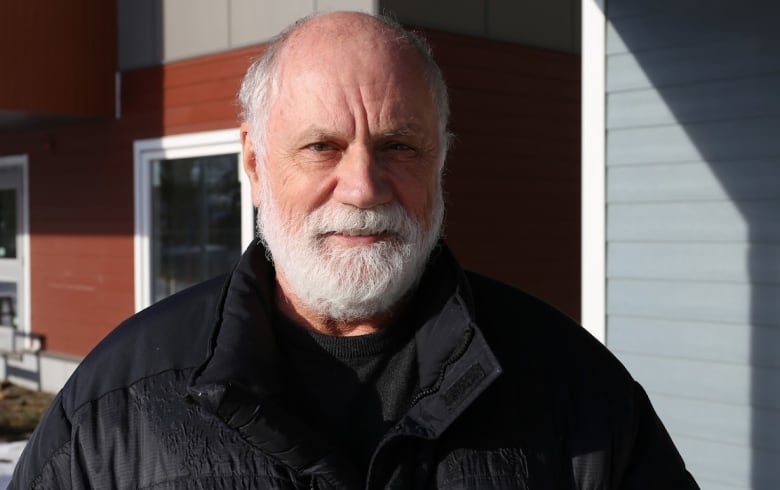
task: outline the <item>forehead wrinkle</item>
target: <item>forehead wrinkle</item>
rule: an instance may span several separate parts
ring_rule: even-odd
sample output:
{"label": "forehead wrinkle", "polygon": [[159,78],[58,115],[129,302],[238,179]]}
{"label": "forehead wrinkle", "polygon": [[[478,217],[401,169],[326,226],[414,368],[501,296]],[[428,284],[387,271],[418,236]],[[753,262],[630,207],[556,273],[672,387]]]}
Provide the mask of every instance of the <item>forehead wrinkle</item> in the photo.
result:
{"label": "forehead wrinkle", "polygon": [[[407,46],[399,46],[387,38],[387,32],[377,36],[374,26],[362,25],[363,29],[348,34],[343,25],[335,27],[326,22],[307,26],[293,36],[286,46],[280,63],[281,89],[289,103],[294,103],[302,91],[310,96],[311,103],[318,106],[309,121],[300,121],[317,127],[317,131],[307,128],[308,135],[333,136],[343,132],[353,136],[360,132],[362,137],[378,137],[405,136],[415,133],[429,137],[428,129],[405,96],[400,93],[401,87],[409,90],[410,83],[422,82],[422,90],[427,89],[427,80],[421,74],[423,70],[416,53]],[[328,35],[328,42],[320,49],[312,50],[314,42]],[[343,69],[337,68],[346,58],[348,66]],[[330,87],[329,91],[317,87]],[[370,51],[372,56],[366,56],[366,51]]]}

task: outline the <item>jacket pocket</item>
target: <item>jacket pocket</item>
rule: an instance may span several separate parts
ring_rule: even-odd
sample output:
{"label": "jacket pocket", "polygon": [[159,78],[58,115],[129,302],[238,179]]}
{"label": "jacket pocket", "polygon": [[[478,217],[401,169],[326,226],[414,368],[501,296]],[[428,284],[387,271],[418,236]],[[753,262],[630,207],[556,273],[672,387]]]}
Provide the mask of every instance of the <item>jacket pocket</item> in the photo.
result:
{"label": "jacket pocket", "polygon": [[462,490],[471,489],[522,490],[528,490],[528,462],[522,450],[517,448],[480,449],[460,448],[452,451],[444,456],[437,467],[435,481],[433,487],[439,489]]}

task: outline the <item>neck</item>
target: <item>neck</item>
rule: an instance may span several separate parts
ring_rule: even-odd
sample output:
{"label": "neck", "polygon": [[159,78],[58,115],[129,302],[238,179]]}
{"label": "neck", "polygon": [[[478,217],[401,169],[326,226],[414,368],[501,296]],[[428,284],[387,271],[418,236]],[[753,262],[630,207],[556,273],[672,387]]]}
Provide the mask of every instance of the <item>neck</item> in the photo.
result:
{"label": "neck", "polygon": [[387,326],[391,321],[393,316],[391,312],[375,315],[371,318],[351,320],[347,321],[330,318],[312,310],[305,305],[292,293],[282,277],[277,274],[277,285],[275,297],[276,306],[282,314],[295,323],[311,331],[326,335],[337,336],[356,336],[374,333]]}

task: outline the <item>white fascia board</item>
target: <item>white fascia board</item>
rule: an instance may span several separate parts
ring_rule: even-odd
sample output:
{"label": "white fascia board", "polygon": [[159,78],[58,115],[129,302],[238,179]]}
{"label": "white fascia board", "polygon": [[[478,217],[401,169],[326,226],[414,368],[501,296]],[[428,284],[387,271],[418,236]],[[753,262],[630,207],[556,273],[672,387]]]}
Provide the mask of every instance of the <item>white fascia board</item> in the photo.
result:
{"label": "white fascia board", "polygon": [[581,306],[583,326],[603,344],[606,340],[606,126],[605,116],[606,98],[605,73],[606,39],[605,0],[582,0],[582,116],[581,127],[582,145],[581,184],[582,188],[581,219]]}

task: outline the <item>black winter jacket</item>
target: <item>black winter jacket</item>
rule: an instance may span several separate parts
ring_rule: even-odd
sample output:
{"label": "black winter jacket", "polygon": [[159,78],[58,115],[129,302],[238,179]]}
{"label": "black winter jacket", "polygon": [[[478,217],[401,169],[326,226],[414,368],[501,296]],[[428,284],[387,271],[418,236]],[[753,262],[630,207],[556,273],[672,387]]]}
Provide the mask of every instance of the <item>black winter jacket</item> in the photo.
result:
{"label": "black winter jacket", "polygon": [[420,390],[407,414],[385,435],[373,455],[365,482],[347,459],[284,409],[281,394],[296,387],[282,385],[272,325],[273,270],[259,245],[252,244],[230,277],[212,280],[169,298],[126,320],[90,353],[61,391],[33,435],[17,467],[9,488],[140,489],[429,489],[697,489],[641,387],[603,346],[567,317],[534,298],[499,283],[461,270],[443,246],[436,250],[412,304],[419,322],[417,336]]}

